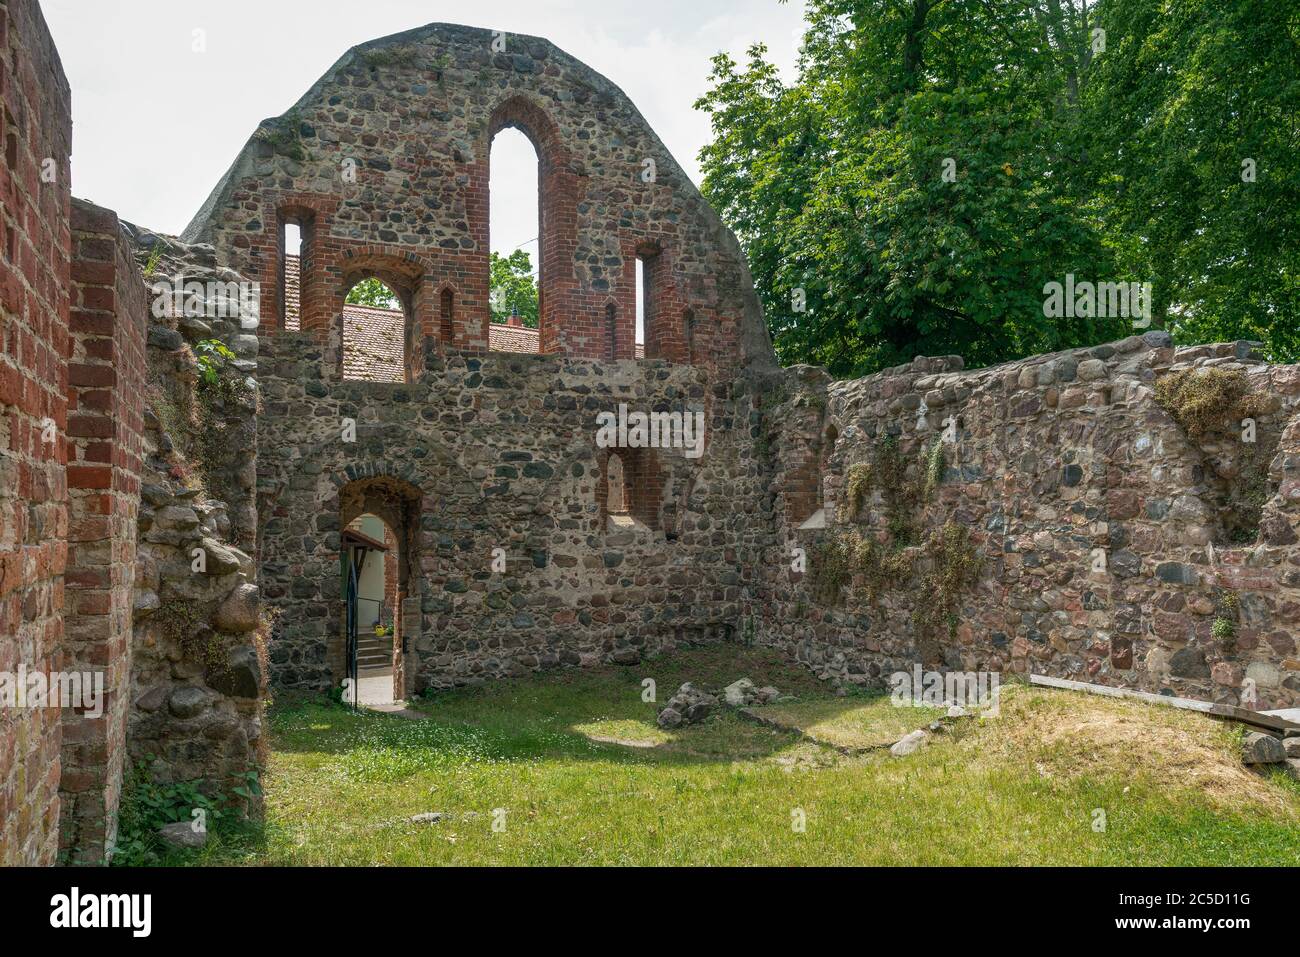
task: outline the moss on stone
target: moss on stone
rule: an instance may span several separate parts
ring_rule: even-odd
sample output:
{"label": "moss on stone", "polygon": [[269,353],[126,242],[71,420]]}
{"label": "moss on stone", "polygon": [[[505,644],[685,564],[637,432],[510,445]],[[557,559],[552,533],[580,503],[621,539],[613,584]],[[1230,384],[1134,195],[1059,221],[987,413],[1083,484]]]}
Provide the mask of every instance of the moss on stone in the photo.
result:
{"label": "moss on stone", "polygon": [[1235,433],[1242,419],[1258,417],[1262,410],[1261,398],[1250,393],[1248,380],[1241,371],[1213,369],[1185,370],[1169,373],[1158,380],[1155,387],[1155,399],[1192,439],[1201,439],[1213,435]]}

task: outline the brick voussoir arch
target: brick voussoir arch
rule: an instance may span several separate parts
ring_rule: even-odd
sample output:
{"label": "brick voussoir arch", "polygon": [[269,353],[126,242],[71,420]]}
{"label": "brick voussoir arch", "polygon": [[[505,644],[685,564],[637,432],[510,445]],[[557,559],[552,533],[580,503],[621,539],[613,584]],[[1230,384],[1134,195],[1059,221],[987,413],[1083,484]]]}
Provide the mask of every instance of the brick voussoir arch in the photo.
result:
{"label": "brick voussoir arch", "polygon": [[363,271],[378,265],[415,280],[421,279],[434,272],[434,264],[427,257],[409,249],[395,246],[372,244],[349,246],[343,249],[338,258],[340,269],[345,273]]}

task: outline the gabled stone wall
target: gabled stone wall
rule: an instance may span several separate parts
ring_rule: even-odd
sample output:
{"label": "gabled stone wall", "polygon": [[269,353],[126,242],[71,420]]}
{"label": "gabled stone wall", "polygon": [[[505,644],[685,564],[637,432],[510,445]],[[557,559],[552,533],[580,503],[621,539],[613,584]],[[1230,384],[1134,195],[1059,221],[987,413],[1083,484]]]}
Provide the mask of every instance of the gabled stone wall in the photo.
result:
{"label": "gabled stone wall", "polygon": [[[613,84],[544,39],[444,24],[433,25],[360,45],[347,52],[284,116],[263,123],[184,234],[189,242],[211,242],[223,262],[259,281],[267,292],[262,320],[267,334],[285,325],[278,295],[284,264],[281,230],[286,222],[302,226],[301,325],[328,346],[322,362],[337,371],[343,298],[353,280],[375,274],[399,293],[409,315],[408,378],[421,374],[424,338],[454,349],[487,350],[489,159],[491,138],[505,126],[518,127],[530,137],[539,154],[541,351],[596,359],[633,357],[636,257],[649,256],[646,356],[719,368],[774,363],[767,334],[740,248],[624,94]],[[440,316],[443,291],[454,297],[451,340],[447,342]]]}

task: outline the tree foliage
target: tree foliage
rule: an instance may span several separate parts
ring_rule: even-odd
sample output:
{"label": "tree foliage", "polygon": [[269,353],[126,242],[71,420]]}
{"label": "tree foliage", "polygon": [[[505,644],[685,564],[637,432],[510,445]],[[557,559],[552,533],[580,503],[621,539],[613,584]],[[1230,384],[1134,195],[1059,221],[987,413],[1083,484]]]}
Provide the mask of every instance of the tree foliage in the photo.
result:
{"label": "tree foliage", "polygon": [[[1122,336],[1133,328],[1130,317],[1046,317],[1043,286],[1071,275],[1092,282],[1152,282],[1157,326],[1167,323],[1179,336],[1265,337],[1279,354],[1290,354],[1275,327],[1295,324],[1296,14],[1279,8],[1250,23],[1251,0],[811,0],[796,82],[785,83],[757,44],[742,67],[725,54],[715,57],[711,88],[696,104],[710,115],[715,139],[701,151],[705,193],[742,240],[782,362],[814,362],[839,375],[859,375],[924,354],[960,353],[976,366]],[[1242,156],[1253,156],[1276,182],[1252,193],[1239,177]],[[1251,199],[1226,215],[1222,206],[1244,191]],[[1249,108],[1230,93],[1239,73]],[[1232,71],[1231,59],[1252,61]],[[1268,43],[1251,41],[1267,29]]]}
{"label": "tree foliage", "polygon": [[387,310],[397,310],[401,308],[400,301],[388,286],[378,279],[374,278],[367,278],[355,284],[349,291],[345,300],[347,304],[358,305]]}
{"label": "tree foliage", "polygon": [[507,257],[503,257],[492,251],[490,256],[491,316],[493,322],[506,322],[516,310],[524,326],[535,328],[538,324],[538,292],[529,254],[522,250],[516,250]]}

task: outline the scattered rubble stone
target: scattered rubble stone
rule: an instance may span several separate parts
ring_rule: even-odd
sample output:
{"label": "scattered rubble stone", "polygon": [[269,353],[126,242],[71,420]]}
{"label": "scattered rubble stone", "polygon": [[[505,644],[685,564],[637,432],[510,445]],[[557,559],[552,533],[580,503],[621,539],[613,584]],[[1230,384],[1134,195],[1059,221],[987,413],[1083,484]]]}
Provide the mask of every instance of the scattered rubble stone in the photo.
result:
{"label": "scattered rubble stone", "polygon": [[196,831],[191,822],[183,821],[166,824],[158,830],[157,835],[164,843],[172,847],[186,849],[197,849],[206,845],[208,837],[207,830]]}
{"label": "scattered rubble stone", "polygon": [[906,735],[890,747],[890,754],[895,757],[902,757],[912,754],[928,742],[930,735],[926,730],[916,730]]}
{"label": "scattered rubble stone", "polygon": [[684,724],[694,724],[703,720],[717,707],[718,699],[713,695],[698,689],[688,682],[683,684],[660,712],[658,719],[659,727],[672,728]]}

